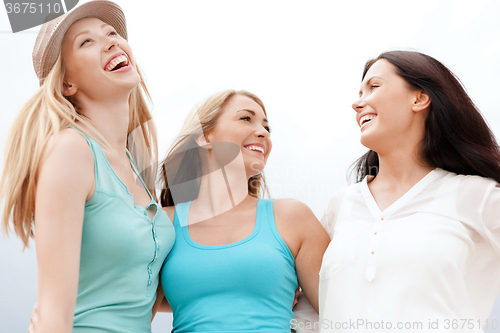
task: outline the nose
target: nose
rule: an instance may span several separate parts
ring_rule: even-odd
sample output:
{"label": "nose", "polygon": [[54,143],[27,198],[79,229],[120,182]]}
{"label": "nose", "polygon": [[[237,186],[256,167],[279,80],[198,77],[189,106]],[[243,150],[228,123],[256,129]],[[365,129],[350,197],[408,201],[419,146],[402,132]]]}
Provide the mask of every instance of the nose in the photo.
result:
{"label": "nose", "polygon": [[118,39],[114,36],[112,36],[108,39],[106,48],[109,52],[111,50],[115,47],[119,47],[119,43]]}
{"label": "nose", "polygon": [[352,107],[357,113],[361,112],[366,105],[365,101],[361,98],[363,97],[359,97],[352,105]]}
{"label": "nose", "polygon": [[256,136],[259,137],[267,139],[268,138],[270,134],[268,130],[267,130],[263,124],[258,124],[255,133]]}

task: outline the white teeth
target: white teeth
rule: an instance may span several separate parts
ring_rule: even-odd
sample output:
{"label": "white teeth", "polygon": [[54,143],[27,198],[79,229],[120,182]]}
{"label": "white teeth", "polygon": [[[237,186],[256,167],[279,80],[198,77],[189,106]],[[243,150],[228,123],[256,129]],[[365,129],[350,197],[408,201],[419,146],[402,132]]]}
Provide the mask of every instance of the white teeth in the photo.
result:
{"label": "white teeth", "polygon": [[129,65],[128,64],[128,59],[125,55],[121,55],[115,58],[107,65],[105,70],[107,71],[111,71],[120,63],[125,62],[125,66]]}
{"label": "white teeth", "polygon": [[259,151],[263,154],[264,154],[264,149],[262,147],[258,146],[253,146],[253,145],[251,146],[245,146],[245,148],[250,150]]}
{"label": "white teeth", "polygon": [[372,120],[372,119],[376,118],[376,115],[372,115],[373,114],[369,115],[366,115],[360,118],[359,122],[360,126],[361,126],[368,121]]}

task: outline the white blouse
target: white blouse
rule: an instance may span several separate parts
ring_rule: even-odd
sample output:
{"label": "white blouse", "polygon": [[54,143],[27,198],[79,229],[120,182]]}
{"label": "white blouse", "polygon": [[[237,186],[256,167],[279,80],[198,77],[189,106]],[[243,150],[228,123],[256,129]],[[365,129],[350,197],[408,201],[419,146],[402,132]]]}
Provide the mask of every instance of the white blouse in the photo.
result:
{"label": "white blouse", "polygon": [[321,332],[384,332],[483,332],[480,328],[495,325],[487,321],[500,289],[500,190],[495,181],[477,176],[462,176],[438,168],[428,174],[399,199],[381,212],[368,187],[366,179],[334,195],[321,221],[331,239],[322,261],[319,292],[320,306],[319,326]]}

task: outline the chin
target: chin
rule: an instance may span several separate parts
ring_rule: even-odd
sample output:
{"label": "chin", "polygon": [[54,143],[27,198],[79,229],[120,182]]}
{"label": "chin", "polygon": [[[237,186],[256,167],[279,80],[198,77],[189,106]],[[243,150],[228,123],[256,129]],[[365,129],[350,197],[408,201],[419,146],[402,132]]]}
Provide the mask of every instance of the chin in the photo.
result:
{"label": "chin", "polygon": [[130,85],[131,90],[132,89],[136,87],[140,84],[141,80],[141,79],[138,73],[134,69],[134,75],[130,75],[132,76],[127,80]]}
{"label": "chin", "polygon": [[360,139],[360,143],[364,146],[369,149],[371,149],[370,146],[371,146],[369,138],[367,138],[362,135]]}
{"label": "chin", "polygon": [[360,143],[367,148],[375,152],[387,150],[389,147],[393,147],[395,142],[401,141],[396,137],[392,136],[392,138],[389,134],[385,134],[374,135],[374,132],[369,134],[362,134],[360,139]]}
{"label": "chin", "polygon": [[266,164],[262,161],[263,162],[252,162],[251,165],[246,168],[247,170],[247,174],[248,178],[259,175],[259,174],[263,172],[265,165]]}
{"label": "chin", "polygon": [[361,132],[360,141],[361,144],[369,149],[373,150],[373,149],[381,140],[380,135],[374,135],[377,133],[373,133],[369,128]]}

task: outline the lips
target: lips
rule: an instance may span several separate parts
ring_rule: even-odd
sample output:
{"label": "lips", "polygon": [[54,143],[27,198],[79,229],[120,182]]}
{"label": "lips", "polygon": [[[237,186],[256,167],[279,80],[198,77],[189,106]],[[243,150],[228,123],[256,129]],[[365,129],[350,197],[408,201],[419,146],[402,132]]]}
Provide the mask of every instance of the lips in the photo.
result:
{"label": "lips", "polygon": [[263,144],[257,143],[251,143],[253,144],[244,145],[244,149],[245,148],[252,151],[256,151],[262,153],[264,156],[265,152],[265,148]]}
{"label": "lips", "polygon": [[360,118],[359,122],[362,127],[365,123],[372,121],[370,120],[373,120],[376,116],[374,115],[366,115],[361,118]]}
{"label": "lips", "polygon": [[362,126],[367,123],[371,121],[377,117],[377,114],[375,113],[370,113],[366,112],[358,115],[358,122],[359,126]]}
{"label": "lips", "polygon": [[127,56],[124,52],[120,52],[112,57],[107,63],[104,67],[104,70],[110,72],[114,70],[120,69],[120,68],[128,66],[130,62]]}

